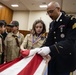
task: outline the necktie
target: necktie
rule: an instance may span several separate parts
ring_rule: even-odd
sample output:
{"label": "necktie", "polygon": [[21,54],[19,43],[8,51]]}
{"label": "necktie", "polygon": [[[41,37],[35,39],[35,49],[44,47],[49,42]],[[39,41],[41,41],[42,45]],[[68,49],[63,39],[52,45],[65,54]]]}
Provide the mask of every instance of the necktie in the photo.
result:
{"label": "necktie", "polygon": [[54,28],[54,26],[56,22],[57,21],[53,21],[52,25]]}
{"label": "necktie", "polygon": [[2,52],[4,52],[5,46],[3,36],[0,35],[0,36],[2,40]]}
{"label": "necktie", "polygon": [[20,47],[18,39],[19,38],[15,35],[11,35],[15,38],[17,46]]}
{"label": "necktie", "polygon": [[55,21],[52,21],[51,25],[50,23],[49,31],[53,29],[54,27]]}

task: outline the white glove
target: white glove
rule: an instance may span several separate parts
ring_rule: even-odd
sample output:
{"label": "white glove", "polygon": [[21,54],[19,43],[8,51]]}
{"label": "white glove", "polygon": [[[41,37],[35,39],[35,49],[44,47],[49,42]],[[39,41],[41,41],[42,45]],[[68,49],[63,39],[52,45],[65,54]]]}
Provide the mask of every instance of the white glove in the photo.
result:
{"label": "white glove", "polygon": [[31,56],[34,55],[40,51],[42,49],[40,48],[34,48],[36,49],[31,49],[29,55],[27,56]]}
{"label": "white glove", "polygon": [[45,56],[48,55],[50,52],[50,48],[48,47],[43,47],[39,49],[41,50],[37,53],[40,54],[41,56]]}

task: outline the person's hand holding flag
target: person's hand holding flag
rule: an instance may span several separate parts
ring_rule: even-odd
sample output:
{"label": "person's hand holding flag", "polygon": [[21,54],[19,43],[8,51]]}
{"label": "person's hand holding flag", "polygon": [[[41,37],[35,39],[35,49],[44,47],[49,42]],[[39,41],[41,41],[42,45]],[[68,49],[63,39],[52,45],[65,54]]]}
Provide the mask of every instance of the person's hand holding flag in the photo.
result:
{"label": "person's hand holding flag", "polygon": [[34,48],[36,49],[27,50],[29,49],[21,50],[20,51],[20,52],[23,58],[24,57],[28,57],[34,55],[40,51],[40,48]]}
{"label": "person's hand holding flag", "polygon": [[46,47],[41,47],[38,53],[39,54],[44,57],[45,56],[49,54],[51,52],[49,47],[45,46]]}

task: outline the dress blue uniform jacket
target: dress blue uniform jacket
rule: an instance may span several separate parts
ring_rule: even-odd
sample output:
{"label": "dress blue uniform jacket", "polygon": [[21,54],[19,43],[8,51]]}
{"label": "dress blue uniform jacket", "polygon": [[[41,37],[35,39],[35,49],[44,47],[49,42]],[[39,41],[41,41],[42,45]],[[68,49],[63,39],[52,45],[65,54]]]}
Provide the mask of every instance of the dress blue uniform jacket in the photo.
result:
{"label": "dress blue uniform jacket", "polygon": [[48,75],[51,75],[50,71],[51,73],[51,71],[57,73],[62,73],[67,72],[74,71],[76,67],[76,19],[69,16],[64,16],[66,15],[62,14],[59,20],[57,21],[59,22],[52,22],[50,25],[50,30],[48,34],[48,36],[43,46],[49,46],[50,50],[51,50],[50,55],[52,58],[49,63],[48,65],[48,69],[49,73]]}

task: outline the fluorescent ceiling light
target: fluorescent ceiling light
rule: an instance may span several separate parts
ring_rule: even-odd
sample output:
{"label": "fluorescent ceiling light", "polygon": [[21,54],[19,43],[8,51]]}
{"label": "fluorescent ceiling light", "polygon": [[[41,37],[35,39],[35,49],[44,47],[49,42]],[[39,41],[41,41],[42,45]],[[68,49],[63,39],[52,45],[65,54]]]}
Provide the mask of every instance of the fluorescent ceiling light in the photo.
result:
{"label": "fluorescent ceiling light", "polygon": [[13,4],[10,6],[15,7],[19,7],[19,5],[17,4]]}
{"label": "fluorescent ceiling light", "polygon": [[10,1],[8,0],[2,0],[5,1]]}
{"label": "fluorescent ceiling light", "polygon": [[38,7],[43,8],[47,8],[47,5],[41,5]]}

